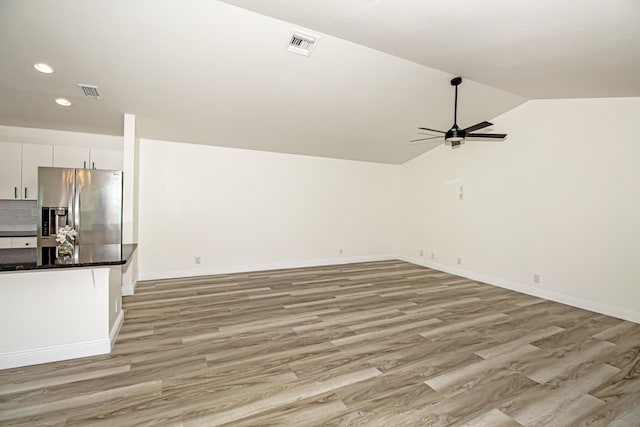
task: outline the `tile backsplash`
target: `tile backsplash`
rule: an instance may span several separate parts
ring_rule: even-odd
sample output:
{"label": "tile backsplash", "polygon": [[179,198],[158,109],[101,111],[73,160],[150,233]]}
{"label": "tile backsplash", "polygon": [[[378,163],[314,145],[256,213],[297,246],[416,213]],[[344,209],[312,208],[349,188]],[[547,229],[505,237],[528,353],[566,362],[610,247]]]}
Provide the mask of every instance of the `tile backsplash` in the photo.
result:
{"label": "tile backsplash", "polygon": [[37,201],[25,200],[0,200],[0,231],[35,231],[37,228]]}

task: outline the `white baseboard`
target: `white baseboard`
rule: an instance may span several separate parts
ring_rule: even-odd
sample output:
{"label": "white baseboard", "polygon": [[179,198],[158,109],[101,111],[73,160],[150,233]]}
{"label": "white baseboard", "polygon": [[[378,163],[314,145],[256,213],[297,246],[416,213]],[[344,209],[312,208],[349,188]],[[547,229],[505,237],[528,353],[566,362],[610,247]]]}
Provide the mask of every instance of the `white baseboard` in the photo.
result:
{"label": "white baseboard", "polygon": [[37,348],[23,351],[10,352],[0,353],[0,369],[7,369],[24,366],[53,362],[110,353],[111,349],[111,344],[109,339],[104,339],[61,345]]}
{"label": "white baseboard", "polygon": [[123,285],[121,289],[122,294],[120,295],[125,296],[131,296],[135,294],[135,290],[137,283],[137,282],[132,283],[134,284],[128,285]]}
{"label": "white baseboard", "polygon": [[110,349],[112,349],[115,342],[122,326],[124,321],[124,310],[120,309],[114,324],[112,328],[111,329],[109,337],[110,345]]}
{"label": "white baseboard", "polygon": [[315,267],[320,266],[380,261],[395,260],[399,258],[394,254],[384,254],[380,255],[351,257],[341,257],[321,259],[284,262],[234,266],[222,267],[204,267],[196,269],[191,269],[149,272],[147,273],[139,272],[139,280],[156,280],[187,277],[239,273],[294,268]]}
{"label": "white baseboard", "polygon": [[637,323],[640,323],[640,312],[626,308],[611,305],[581,298],[544,289],[527,284],[508,280],[458,268],[429,261],[414,257],[400,256],[398,258],[404,261],[456,275],[477,281],[489,284],[560,303]]}

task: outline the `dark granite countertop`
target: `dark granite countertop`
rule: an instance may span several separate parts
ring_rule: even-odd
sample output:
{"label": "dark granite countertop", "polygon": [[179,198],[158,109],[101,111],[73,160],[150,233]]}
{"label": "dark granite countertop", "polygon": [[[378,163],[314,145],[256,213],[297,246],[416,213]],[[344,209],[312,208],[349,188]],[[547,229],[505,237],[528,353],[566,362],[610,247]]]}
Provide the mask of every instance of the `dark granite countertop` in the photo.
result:
{"label": "dark granite countertop", "polygon": [[26,230],[24,231],[0,231],[0,237],[36,237],[38,231],[34,230]]}
{"label": "dark granite countertop", "polygon": [[64,268],[92,267],[125,264],[137,248],[137,244],[114,244],[110,245],[80,245],[75,247],[73,258],[62,260],[56,258],[56,247],[21,248],[0,249],[0,271],[4,272]]}

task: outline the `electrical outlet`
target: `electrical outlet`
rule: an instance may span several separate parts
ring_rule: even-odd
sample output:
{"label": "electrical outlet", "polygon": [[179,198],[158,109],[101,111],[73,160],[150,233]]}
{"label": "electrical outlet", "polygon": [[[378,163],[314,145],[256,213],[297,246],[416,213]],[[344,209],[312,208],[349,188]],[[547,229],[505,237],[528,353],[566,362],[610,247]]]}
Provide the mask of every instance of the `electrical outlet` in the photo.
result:
{"label": "electrical outlet", "polygon": [[343,250],[341,249],[339,249],[339,254],[341,254],[342,256]]}
{"label": "electrical outlet", "polygon": [[118,313],[119,309],[119,302],[120,302],[117,298],[115,301],[115,313]]}
{"label": "electrical outlet", "polygon": [[540,276],[538,274],[534,274],[533,277],[533,282],[536,283],[540,283]]}
{"label": "electrical outlet", "polygon": [[457,264],[460,265],[462,264],[462,262],[461,258],[457,258]]}
{"label": "electrical outlet", "polygon": [[420,250],[420,255],[421,257],[424,256],[424,251],[422,250]]}
{"label": "electrical outlet", "polygon": [[201,263],[201,259],[198,255],[198,257],[195,257],[195,264],[199,264]]}
{"label": "electrical outlet", "polygon": [[431,252],[431,256],[430,254],[431,259],[435,259],[435,253],[433,252]]}

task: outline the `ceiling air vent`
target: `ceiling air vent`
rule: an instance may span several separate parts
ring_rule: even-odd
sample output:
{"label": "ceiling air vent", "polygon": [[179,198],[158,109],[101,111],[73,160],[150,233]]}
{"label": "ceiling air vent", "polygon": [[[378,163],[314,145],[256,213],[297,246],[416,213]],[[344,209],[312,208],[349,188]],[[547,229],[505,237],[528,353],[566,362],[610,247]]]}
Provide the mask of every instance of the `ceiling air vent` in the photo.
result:
{"label": "ceiling air vent", "polygon": [[97,86],[82,84],[78,84],[78,85],[82,90],[85,96],[89,98],[98,99],[100,99],[100,97]]}
{"label": "ceiling air vent", "polygon": [[320,37],[295,30],[289,41],[287,46],[287,50],[294,53],[306,56],[310,56],[310,55],[318,41]]}

